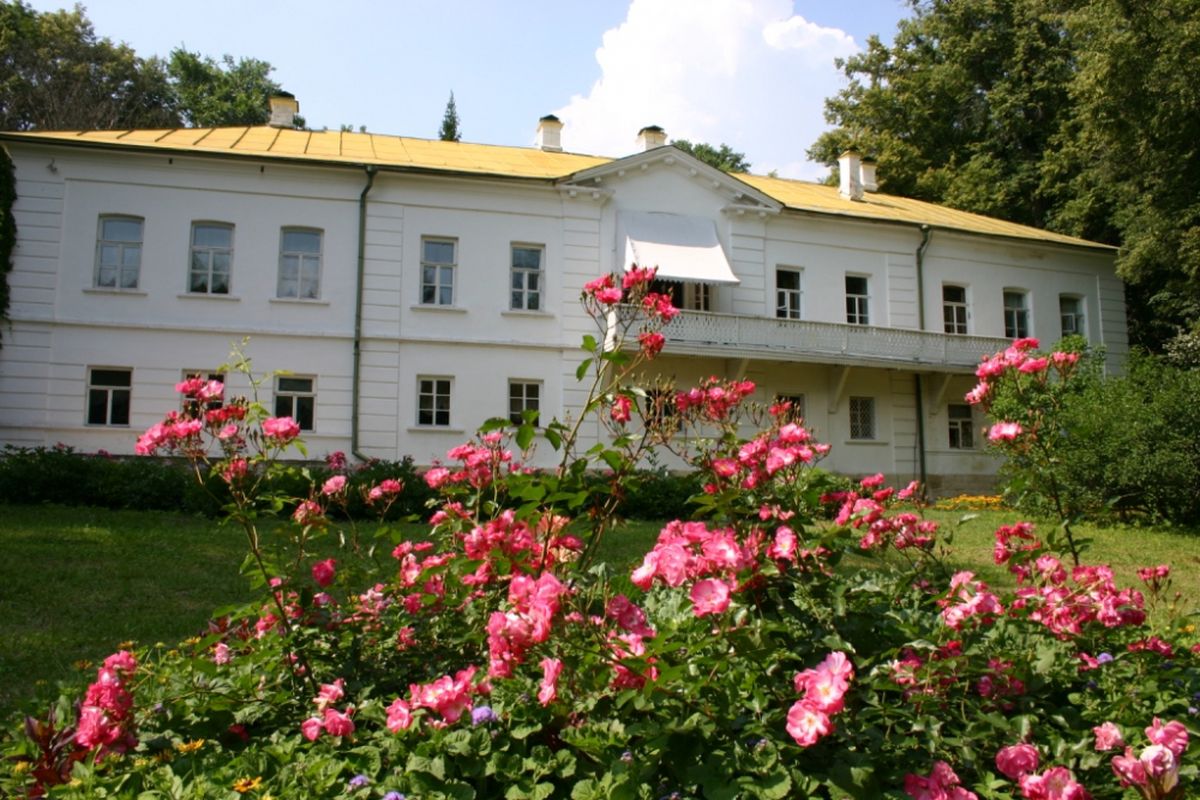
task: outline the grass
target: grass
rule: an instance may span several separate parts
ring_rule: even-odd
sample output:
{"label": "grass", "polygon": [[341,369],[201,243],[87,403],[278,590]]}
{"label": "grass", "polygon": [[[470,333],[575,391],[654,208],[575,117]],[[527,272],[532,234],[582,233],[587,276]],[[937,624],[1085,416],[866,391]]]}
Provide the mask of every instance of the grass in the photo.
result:
{"label": "grass", "polygon": [[[254,597],[238,570],[246,551],[242,531],[201,518],[166,512],[140,512],[48,506],[0,506],[0,543],[5,557],[0,561],[0,719],[49,696],[60,681],[80,686],[94,675],[94,665],[123,641],[173,643],[201,631],[214,609]],[[1178,607],[1187,614],[1200,607],[1200,536],[1162,528],[1083,525],[1077,533],[1094,541],[1085,561],[1112,563],[1121,585],[1137,585],[1136,568],[1161,563],[1173,564],[1174,589],[1182,593]],[[997,526],[1017,520],[1012,511],[985,511],[958,526],[963,511],[931,511],[954,540],[947,561],[953,569],[970,569],[996,587],[1012,587],[1011,576],[991,563],[992,533]],[[619,574],[638,561],[654,540],[662,523],[632,521],[608,534],[597,555]]]}

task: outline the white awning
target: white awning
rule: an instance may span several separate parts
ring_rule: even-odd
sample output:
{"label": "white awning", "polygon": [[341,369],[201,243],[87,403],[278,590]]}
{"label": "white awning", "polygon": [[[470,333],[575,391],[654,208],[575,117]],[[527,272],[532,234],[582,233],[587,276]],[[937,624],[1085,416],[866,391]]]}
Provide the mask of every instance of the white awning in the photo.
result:
{"label": "white awning", "polygon": [[619,235],[625,239],[624,269],[628,271],[634,263],[641,268],[658,267],[657,277],[661,279],[695,283],[720,284],[736,284],[740,282],[733,272],[719,241],[715,224],[707,218],[662,212],[621,212],[619,216]]}

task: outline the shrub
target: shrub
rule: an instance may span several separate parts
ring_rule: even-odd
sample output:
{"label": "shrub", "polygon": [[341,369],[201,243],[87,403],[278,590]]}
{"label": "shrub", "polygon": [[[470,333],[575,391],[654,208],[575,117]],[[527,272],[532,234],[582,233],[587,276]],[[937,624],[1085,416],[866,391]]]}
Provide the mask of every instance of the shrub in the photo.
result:
{"label": "shrub", "polygon": [[[648,288],[650,270],[590,283],[583,298],[602,335],[586,339],[587,410],[610,437],[583,450],[578,435],[583,420],[548,422],[541,434],[562,456],[554,470],[527,470],[522,462],[537,432],[531,425],[489,427],[424,476],[437,498],[429,530],[409,541],[384,524],[369,542],[337,530],[329,515],[348,501],[341,473],[312,486],[278,542],[257,521],[284,501],[265,486],[299,433],[294,423],[242,402],[223,456],[207,466],[230,485],[229,518],[247,533],[249,573],[263,590],[262,601],[215,619],[209,632],[174,649],[113,654],[75,708],[70,697],[0,746],[16,769],[0,776],[0,792],[74,798],[110,796],[421,798],[735,798],[1118,798],[1131,786],[1146,799],[1178,800],[1196,784],[1187,724],[1200,680],[1195,629],[1169,617],[1149,625],[1146,610],[1169,597],[1169,567],[1143,569],[1144,588],[1118,587],[1104,565],[1064,566],[1066,548],[1021,522],[996,530],[996,562],[1011,569],[1018,587],[999,594],[970,573],[948,570],[934,524],[921,518],[915,483],[896,491],[875,474],[846,489],[814,466],[829,449],[800,425],[775,416],[749,440],[737,436],[752,384],[714,379],[672,395],[670,422],[634,377],[662,344],[655,336],[674,310]],[[633,574],[617,577],[594,557],[596,545],[609,531],[622,493],[650,449],[676,438],[675,445],[704,477],[695,520],[669,522]],[[207,463],[208,439],[228,422],[198,427],[177,420],[146,432],[141,449],[168,448]],[[382,517],[404,495],[399,481],[385,477],[369,489],[366,503]],[[314,555],[313,541],[337,535],[338,556]],[[614,305],[625,298],[645,312],[613,322]],[[830,525],[814,522],[832,508]]]}

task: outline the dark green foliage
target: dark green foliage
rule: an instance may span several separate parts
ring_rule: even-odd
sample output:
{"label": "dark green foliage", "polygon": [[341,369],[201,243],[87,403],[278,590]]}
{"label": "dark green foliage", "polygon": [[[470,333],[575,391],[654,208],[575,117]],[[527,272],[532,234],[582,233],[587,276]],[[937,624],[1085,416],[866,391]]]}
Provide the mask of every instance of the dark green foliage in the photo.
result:
{"label": "dark green foliage", "polygon": [[[176,47],[170,54],[167,67],[182,119],[188,126],[201,127],[263,125],[269,120],[269,98],[282,92],[282,87],[269,77],[274,68],[267,62],[251,58],[235,59],[226,53],[220,61]],[[294,123],[297,128],[304,127],[304,120],[298,115]]]}
{"label": "dark green foliage", "polygon": [[683,139],[676,139],[671,141],[671,145],[693,156],[699,160],[725,172],[749,172],[751,167],[744,153],[735,151],[728,145],[723,143],[717,147],[701,142],[694,143]]}
{"label": "dark green foliage", "polygon": [[439,140],[446,141],[458,142],[461,138],[460,122],[453,93],[452,91],[446,106],[443,119],[439,131]]}
{"label": "dark green foliage", "polygon": [[698,473],[677,473],[664,470],[640,470],[628,480],[618,512],[621,516],[637,519],[661,519],[668,518],[691,519],[697,507],[688,499],[702,492],[703,486],[702,476]]}

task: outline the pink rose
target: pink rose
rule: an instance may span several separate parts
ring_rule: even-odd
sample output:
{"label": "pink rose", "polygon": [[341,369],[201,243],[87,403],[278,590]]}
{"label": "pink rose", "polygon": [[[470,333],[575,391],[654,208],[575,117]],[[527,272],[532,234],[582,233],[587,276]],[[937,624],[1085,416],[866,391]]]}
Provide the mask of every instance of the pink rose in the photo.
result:
{"label": "pink rose", "polygon": [[301,725],[301,730],[304,737],[310,741],[315,741],[325,729],[321,718],[313,717],[305,720]]}
{"label": "pink rose", "polygon": [[1019,422],[999,422],[991,427],[988,434],[988,439],[993,442],[1006,441],[1013,441],[1023,433],[1023,429]]}
{"label": "pink rose", "polygon": [[1024,774],[1036,771],[1039,764],[1039,757],[1037,749],[1032,745],[1023,743],[1002,748],[997,754],[995,759],[997,768],[1000,772],[1012,780],[1018,780]]}
{"label": "pink rose", "polygon": [[300,433],[300,426],[291,416],[285,417],[274,417],[266,419],[262,424],[263,435],[267,438],[273,440],[278,444],[285,444],[296,438]]}
{"label": "pink rose", "polygon": [[1096,738],[1095,749],[1101,752],[1123,747],[1125,743],[1118,727],[1111,722],[1107,721],[1101,725],[1093,728],[1093,732]]}
{"label": "pink rose", "polygon": [[397,697],[387,709],[387,729],[393,733],[397,733],[402,730],[408,729],[413,721],[410,705],[402,699]]}
{"label": "pink rose", "polygon": [[230,663],[232,658],[230,650],[227,644],[223,642],[219,642],[214,648],[213,659],[214,663],[218,665],[224,665]]}
{"label": "pink rose", "polygon": [[543,676],[538,695],[539,702],[544,706],[548,705],[557,698],[557,681],[563,667],[563,663],[560,659],[545,658],[540,662],[543,670]]}
{"label": "pink rose", "polygon": [[1188,748],[1188,734],[1184,725],[1177,721],[1172,721],[1163,725],[1157,716],[1151,726],[1145,729],[1146,735],[1153,744],[1166,747],[1174,756],[1179,757]]}
{"label": "pink rose", "polygon": [[693,603],[693,611],[696,617],[700,617],[710,614],[718,614],[723,612],[730,606],[730,588],[724,581],[714,578],[699,580],[694,584],[690,592],[690,597]]}
{"label": "pink rose", "polygon": [[818,710],[811,704],[804,701],[797,701],[790,709],[787,718],[786,730],[800,746],[805,747],[813,745],[832,730],[832,724],[828,715]]}
{"label": "pink rose", "polygon": [[345,488],[347,481],[346,475],[335,475],[324,482],[321,490],[323,495],[330,496],[340,493]]}
{"label": "pink rose", "polygon": [[315,563],[312,568],[312,577],[317,584],[322,587],[328,587],[333,581],[336,574],[336,560],[332,558]]}
{"label": "pink rose", "polygon": [[348,713],[340,712],[333,708],[326,708],[323,721],[325,730],[331,735],[337,737],[343,737],[348,736],[353,733],[355,729],[355,725]]}

